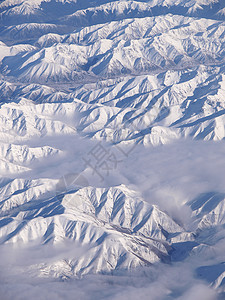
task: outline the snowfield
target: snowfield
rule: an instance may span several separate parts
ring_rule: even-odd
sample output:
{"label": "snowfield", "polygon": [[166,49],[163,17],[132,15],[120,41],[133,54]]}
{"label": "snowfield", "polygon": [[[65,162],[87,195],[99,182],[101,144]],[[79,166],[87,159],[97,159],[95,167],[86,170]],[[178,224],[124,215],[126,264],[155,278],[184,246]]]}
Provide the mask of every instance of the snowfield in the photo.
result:
{"label": "snowfield", "polygon": [[0,232],[0,300],[21,299],[117,299],[180,300],[225,299],[225,189],[224,185],[225,171],[225,5],[222,0],[152,0],[148,1],[68,0],[3,0],[0,4]]}

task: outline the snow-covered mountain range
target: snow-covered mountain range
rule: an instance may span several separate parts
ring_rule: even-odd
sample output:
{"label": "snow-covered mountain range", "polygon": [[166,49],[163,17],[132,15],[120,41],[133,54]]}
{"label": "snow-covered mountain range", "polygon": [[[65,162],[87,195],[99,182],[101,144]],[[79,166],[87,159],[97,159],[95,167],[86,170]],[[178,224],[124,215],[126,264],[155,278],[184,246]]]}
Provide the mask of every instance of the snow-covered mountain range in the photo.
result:
{"label": "snow-covered mountain range", "polygon": [[[191,268],[194,278],[215,292],[216,297],[225,297],[224,241],[225,211],[225,197],[223,163],[225,125],[225,2],[218,0],[151,0],[147,1],[67,0],[5,0],[0,2],[0,243],[0,248],[9,247],[59,247],[66,244],[71,250],[50,259],[43,258],[18,268],[35,277],[66,280],[95,274],[129,276],[136,270],[152,270],[158,265],[167,267],[179,264],[188,264]],[[188,285],[184,287],[166,287],[165,295],[145,299],[203,299],[201,294],[195,298],[189,295]],[[3,299],[20,299],[10,296],[3,295]],[[81,297],[76,299],[97,299]]]}

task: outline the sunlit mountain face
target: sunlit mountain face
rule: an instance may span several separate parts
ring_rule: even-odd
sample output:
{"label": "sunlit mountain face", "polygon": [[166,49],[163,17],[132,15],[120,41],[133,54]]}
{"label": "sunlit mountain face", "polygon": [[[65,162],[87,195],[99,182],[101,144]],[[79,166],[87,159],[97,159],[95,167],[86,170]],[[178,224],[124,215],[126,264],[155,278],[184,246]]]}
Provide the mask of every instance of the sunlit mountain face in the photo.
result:
{"label": "sunlit mountain face", "polygon": [[87,300],[105,299],[112,300],[173,300],[208,300],[225,299],[225,98],[225,3],[221,0],[186,0],[117,1],[97,0],[5,0],[0,2],[0,300],[66,299]]}

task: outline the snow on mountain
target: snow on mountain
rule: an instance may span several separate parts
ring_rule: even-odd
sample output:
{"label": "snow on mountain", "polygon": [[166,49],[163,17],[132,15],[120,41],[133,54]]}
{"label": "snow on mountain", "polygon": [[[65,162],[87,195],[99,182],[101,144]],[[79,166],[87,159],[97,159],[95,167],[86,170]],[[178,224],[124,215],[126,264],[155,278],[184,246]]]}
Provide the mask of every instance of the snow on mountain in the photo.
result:
{"label": "snow on mountain", "polygon": [[[176,27],[181,27],[185,25],[193,26],[190,23],[190,18],[186,18],[182,16],[177,16],[177,18],[173,18],[170,14],[165,17],[161,16],[155,17],[148,17],[144,18],[127,19],[119,21],[108,22],[104,24],[101,24],[90,26],[85,27],[69,35],[65,35],[62,39],[64,43],[88,44],[87,45],[97,41],[101,39],[108,39],[119,42],[122,39],[128,41],[132,39],[137,39],[148,38],[159,35],[163,34]],[[44,35],[42,39],[45,37]]]}
{"label": "snow on mountain", "polygon": [[222,8],[224,9],[219,10],[217,14],[220,15],[224,16],[225,14],[225,8]]}
{"label": "snow on mountain", "polygon": [[199,230],[206,229],[204,228],[211,227],[221,225],[223,225],[225,220],[224,202],[225,198],[223,193],[215,193],[211,192],[211,193],[201,195],[195,199],[190,203],[190,205],[193,211],[193,216],[196,220],[197,221],[201,220],[200,221],[198,225]]}
{"label": "snow on mountain", "polygon": [[203,9],[203,6],[210,6],[210,7],[214,4],[219,2],[218,0],[210,1],[212,0],[183,1],[169,0],[165,1],[159,0],[154,1],[140,1],[142,2],[134,1],[110,1],[99,6],[92,7],[88,7],[87,9],[78,10],[72,14],[65,16],[61,22],[78,27],[88,26],[94,24],[101,24],[107,22],[135,17],[147,17],[160,14],[160,10],[165,13],[172,11],[174,13],[179,12],[179,8],[190,15],[194,15],[198,11]]}
{"label": "snow on mountain", "polygon": [[[48,200],[43,198],[51,185],[40,181],[32,182],[12,181],[2,188],[2,207],[2,211],[12,209],[12,216],[8,215],[2,219],[3,226],[1,230],[2,241],[13,242],[28,242],[39,238],[44,243],[50,242],[57,243],[67,239],[90,245],[90,249],[77,261],[72,257],[60,267],[61,271],[56,276],[62,276],[69,267],[68,276],[90,272],[107,272],[119,269],[126,269],[140,265],[148,265],[159,260],[169,260],[168,252],[172,249],[167,241],[168,236],[177,233],[178,234],[184,230],[168,216],[156,207],[148,205],[135,195],[135,192],[130,190],[123,186],[105,189],[87,187],[71,193],[59,196]],[[55,265],[61,262],[56,262],[48,266],[41,266],[41,271],[45,276],[53,272]],[[22,185],[19,192],[12,193],[18,183]],[[23,199],[30,199],[25,204]],[[4,191],[9,195],[6,199]],[[19,220],[23,220],[22,225]]]}
{"label": "snow on mountain", "polygon": [[[2,98],[8,102],[12,99],[18,103],[4,103],[0,109],[0,114],[2,121],[1,136],[15,133],[23,139],[33,135],[43,136],[61,132],[68,133],[78,132],[95,139],[118,143],[128,141],[133,143],[141,142],[147,145],[164,144],[180,137],[191,137],[195,139],[216,140],[222,140],[225,136],[223,124],[224,114],[224,76],[221,76],[221,67],[205,67],[201,66],[193,70],[166,72],[155,75],[141,75],[141,76],[116,79],[99,83],[91,83],[79,86],[69,92],[65,90],[60,92],[53,88],[38,84],[20,85],[10,85],[2,82]],[[71,120],[76,120],[75,124],[71,124]],[[198,96],[198,102],[195,101]],[[35,104],[35,102],[44,104]]]}
{"label": "snow on mountain", "polygon": [[89,8],[85,10],[79,10],[72,14],[65,17],[62,21],[69,25],[72,25],[77,27],[86,26],[91,24],[95,24],[108,22],[120,19],[128,18],[139,15],[143,14],[152,16],[151,8],[152,6],[147,3],[132,1],[114,1],[102,5],[98,7]]}
{"label": "snow on mountain", "polygon": [[[0,247],[18,245],[39,247],[45,249],[73,243],[81,248],[79,256],[75,250],[69,251],[63,256],[53,255],[50,260],[43,257],[38,262],[34,259],[22,267],[28,275],[34,271],[36,277],[67,279],[94,273],[126,276],[136,269],[154,270],[153,266],[159,266],[164,270],[178,264],[189,267],[198,280],[202,279],[219,293],[224,292],[224,248],[225,192],[221,184],[213,184],[206,176],[214,174],[215,182],[224,176],[217,163],[202,152],[202,157],[194,158],[191,149],[189,156],[181,156],[183,149],[178,147],[173,154],[178,157],[170,174],[162,178],[160,172],[168,173],[165,168],[171,164],[171,151],[164,151],[167,144],[176,145],[176,141],[187,143],[192,140],[193,149],[199,147],[198,140],[212,141],[204,144],[206,149],[213,144],[223,145],[225,134],[224,124],[225,104],[225,40],[224,3],[220,1],[202,0],[101,1],[61,0],[57,1],[41,0],[5,0],[0,3],[0,239]],[[176,288],[172,285],[166,287],[166,295],[172,299],[179,295],[184,296],[184,286]],[[198,182],[195,168],[190,164],[192,160],[205,166],[201,175],[205,183]],[[159,167],[150,164],[146,153],[154,155],[155,151],[159,154],[154,157],[159,163]],[[105,172],[105,177],[98,180],[100,166]],[[188,173],[182,164],[191,165]],[[189,193],[183,187],[190,182]],[[172,181],[180,174],[176,184]],[[107,156],[108,161],[99,161]],[[95,158],[95,165],[89,158]]]}
{"label": "snow on mountain", "polygon": [[28,23],[24,23],[26,24],[22,24],[10,26],[7,27],[1,31],[1,39],[12,40],[35,39],[36,38],[50,32],[53,33],[63,33],[67,27],[63,26],[58,26],[54,24],[50,24]]}
{"label": "snow on mountain", "polygon": [[33,162],[40,159],[41,158],[49,157],[58,154],[60,151],[47,146],[38,148],[33,148],[26,146],[22,145],[9,144],[1,143],[0,146],[0,161],[2,174],[6,172],[6,174],[9,173],[18,173],[26,171],[30,170],[28,169],[30,168],[23,166],[28,163]]}
{"label": "snow on mountain", "polygon": [[1,18],[4,24],[18,24],[22,22],[55,22],[59,17],[61,23],[66,23],[71,25],[80,26],[95,24],[138,16],[148,17],[147,16],[164,14],[169,12],[183,14],[196,15],[200,14],[203,9],[208,13],[204,14],[214,18],[218,17],[217,13],[223,6],[222,1],[218,0],[191,0],[187,1],[175,0],[131,1],[111,1],[105,0],[99,1],[92,1],[91,5],[88,1],[63,1],[38,0],[14,1],[9,1],[5,0],[0,5],[0,12]]}
{"label": "snow on mountain", "polygon": [[[2,63],[2,72],[10,76],[15,76],[24,81],[66,81],[73,80],[87,76],[105,76],[109,77],[150,71],[158,71],[170,68],[185,68],[201,64],[208,65],[224,63],[224,53],[223,49],[224,37],[224,24],[218,21],[196,20],[178,17],[175,23],[174,19],[170,14],[163,17],[135,19],[118,22],[104,26],[99,26],[83,29],[79,32],[73,34],[59,39],[59,43],[55,43],[58,36],[46,35],[54,44],[43,49],[31,50],[25,55],[12,55],[8,58],[6,57]],[[50,45],[48,40],[40,40],[37,45]],[[152,28],[151,32],[148,28]]]}
{"label": "snow on mountain", "polygon": [[[68,124],[66,124],[60,120],[60,113],[59,115],[59,119],[52,120],[48,115],[52,111],[47,112],[47,108],[48,104],[39,107],[39,112],[37,111],[35,106],[30,103],[29,104],[25,98],[25,100],[21,100],[19,104],[16,104],[7,106],[7,104],[2,106],[1,111],[1,115],[0,119],[1,127],[0,139],[3,141],[12,142],[23,140],[34,137],[40,137],[42,136],[60,133],[69,134],[73,134],[77,131],[73,127]],[[60,112],[60,108],[58,105],[52,113],[55,113],[57,116],[57,108]],[[70,112],[70,107],[67,111],[69,117],[71,111]],[[64,108],[61,108],[62,113],[63,112]],[[46,112],[42,110],[46,110]]]}
{"label": "snow on mountain", "polygon": [[[16,212],[20,211],[20,206],[31,201],[35,201],[39,199],[39,201],[43,200],[45,196],[49,193],[49,194],[53,194],[55,182],[50,180],[47,181],[42,179],[34,180],[35,181],[20,179],[10,180],[1,182],[1,215],[3,228],[1,229],[5,232],[10,231],[10,228],[4,227],[4,225],[7,225],[7,221],[5,224],[5,216],[8,211],[12,210],[12,217]],[[15,221],[18,225],[23,217],[18,222],[16,217]],[[21,214],[24,214],[22,208]],[[10,220],[13,221],[13,219]],[[3,235],[0,236],[3,237]],[[32,210],[31,213],[32,215]]]}
{"label": "snow on mountain", "polygon": [[0,57],[0,61],[2,61],[4,57],[6,57],[12,55],[16,55],[20,53],[23,54],[27,53],[28,51],[32,51],[36,48],[33,46],[24,44],[24,45],[22,44],[9,47],[5,44],[2,42],[0,42],[0,46],[1,52]]}

